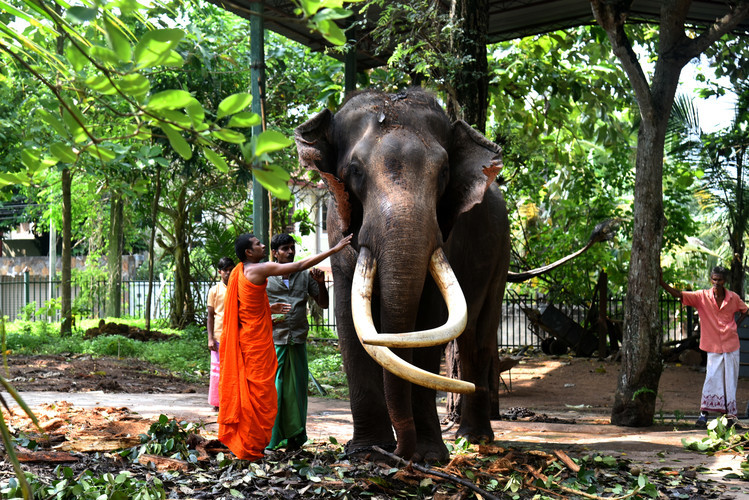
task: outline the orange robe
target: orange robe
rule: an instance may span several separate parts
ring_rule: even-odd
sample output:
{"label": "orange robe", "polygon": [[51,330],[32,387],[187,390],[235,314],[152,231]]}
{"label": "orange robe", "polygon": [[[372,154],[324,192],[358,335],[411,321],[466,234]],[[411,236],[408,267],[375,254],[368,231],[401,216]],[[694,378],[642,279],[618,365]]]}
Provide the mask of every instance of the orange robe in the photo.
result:
{"label": "orange robe", "polygon": [[264,457],[264,450],[270,441],[277,412],[277,395],[275,385],[277,359],[273,343],[271,314],[265,285],[253,285],[244,275],[242,262],[232,271],[226,291],[223,330],[220,345],[221,366],[219,388],[219,438],[239,459],[256,460]]}

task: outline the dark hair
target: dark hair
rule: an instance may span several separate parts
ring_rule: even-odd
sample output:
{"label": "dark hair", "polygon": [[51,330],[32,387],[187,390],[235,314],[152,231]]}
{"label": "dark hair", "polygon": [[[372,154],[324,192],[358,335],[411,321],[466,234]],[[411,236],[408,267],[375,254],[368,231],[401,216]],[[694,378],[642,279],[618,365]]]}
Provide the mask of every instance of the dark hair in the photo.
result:
{"label": "dark hair", "polygon": [[723,280],[727,280],[729,276],[729,270],[722,266],[715,266],[711,271],[710,276],[714,274],[722,275],[721,276],[725,279]]}
{"label": "dark hair", "polygon": [[223,257],[218,261],[217,268],[219,270],[229,270],[233,268],[234,266],[234,262],[232,258],[230,257]]}
{"label": "dark hair", "polygon": [[245,233],[240,235],[239,235],[235,241],[235,251],[238,258],[240,262],[245,262],[246,258],[246,254],[245,253],[247,249],[251,248],[251,240],[256,237],[251,233]]}
{"label": "dark hair", "polygon": [[296,243],[293,237],[286,233],[282,233],[274,236],[271,240],[271,250],[277,250],[283,245],[289,244]]}

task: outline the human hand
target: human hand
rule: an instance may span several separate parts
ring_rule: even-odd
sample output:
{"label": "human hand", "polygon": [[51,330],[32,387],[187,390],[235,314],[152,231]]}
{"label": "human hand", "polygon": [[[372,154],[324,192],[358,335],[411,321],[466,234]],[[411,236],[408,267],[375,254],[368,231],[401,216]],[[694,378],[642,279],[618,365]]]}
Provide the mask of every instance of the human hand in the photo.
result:
{"label": "human hand", "polygon": [[291,304],[285,303],[275,303],[270,305],[270,309],[272,314],[285,314],[291,311]]}
{"label": "human hand", "polygon": [[218,351],[218,344],[213,337],[214,336],[209,336],[208,341],[208,347],[210,351]]}
{"label": "human hand", "polygon": [[310,277],[314,280],[319,284],[323,284],[325,280],[325,273],[321,270],[317,268],[313,268],[309,270],[310,274]]}
{"label": "human hand", "polygon": [[349,234],[341,239],[335,246],[333,249],[336,253],[342,249],[350,244],[353,236],[353,234]]}

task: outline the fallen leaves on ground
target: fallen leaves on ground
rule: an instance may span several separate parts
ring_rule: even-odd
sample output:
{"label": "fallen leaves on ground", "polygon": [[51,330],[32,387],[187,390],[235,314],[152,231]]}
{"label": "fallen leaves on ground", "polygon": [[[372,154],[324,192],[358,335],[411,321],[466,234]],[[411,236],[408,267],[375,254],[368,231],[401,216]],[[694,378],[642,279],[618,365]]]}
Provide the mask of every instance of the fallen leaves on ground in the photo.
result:
{"label": "fallen leaves on ground", "polygon": [[[301,450],[269,452],[264,460],[253,463],[237,460],[217,441],[200,436],[200,427],[186,439],[191,451],[189,459],[173,456],[164,457],[138,451],[139,435],[147,433],[154,420],[143,419],[124,408],[79,409],[63,403],[41,407],[36,415],[48,435],[42,435],[18,412],[4,415],[18,444],[23,445],[24,469],[36,476],[36,487],[48,491],[73,486],[78,481],[91,482],[93,477],[113,477],[115,483],[144,485],[164,493],[165,498],[223,499],[250,498],[292,499],[303,498],[433,498],[439,500],[477,498],[589,498],[631,496],[673,498],[722,498],[725,486],[699,479],[695,471],[665,469],[651,472],[647,478],[628,461],[593,454],[579,455],[570,450],[503,447],[492,444],[455,449],[449,463],[424,467],[414,464],[398,465],[388,460],[362,461],[350,460],[335,440],[309,442]],[[6,460],[0,464],[0,489],[14,476],[12,467]]]}

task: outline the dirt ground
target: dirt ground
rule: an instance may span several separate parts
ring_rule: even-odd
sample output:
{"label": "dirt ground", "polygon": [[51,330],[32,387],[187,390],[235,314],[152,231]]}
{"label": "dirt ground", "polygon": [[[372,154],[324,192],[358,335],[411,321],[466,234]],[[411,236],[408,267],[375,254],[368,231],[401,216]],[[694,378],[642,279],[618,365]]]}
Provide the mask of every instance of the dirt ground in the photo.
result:
{"label": "dirt ground", "polygon": [[8,366],[10,375],[6,377],[18,391],[88,392],[93,391],[102,391],[108,393],[185,393],[207,392],[207,384],[196,384],[187,382],[147,362],[132,359],[102,358],[93,358],[89,355],[75,355],[66,356],[8,356]]}
{"label": "dirt ground", "polygon": [[[702,454],[685,450],[681,439],[701,439],[705,434],[690,423],[697,412],[704,372],[697,368],[669,364],[665,367],[660,383],[655,425],[645,430],[608,425],[619,368],[619,363],[584,358],[540,356],[523,358],[510,370],[502,373],[503,386],[500,395],[501,421],[492,422],[497,446],[530,450],[563,449],[577,457],[589,454],[594,450],[650,471],[651,477],[660,474],[686,474],[700,483],[702,489],[692,491],[694,498],[727,498],[749,500],[744,481],[728,478],[741,473],[742,455],[737,453]],[[228,451],[216,439],[216,411],[207,404],[207,383],[186,383],[144,362],[85,356],[9,357],[10,380],[33,409],[49,438],[42,451],[18,450],[20,459],[37,473],[52,471],[55,464],[77,462],[79,468],[98,466],[97,454],[136,446],[160,413],[194,422],[200,422],[202,441],[199,446],[202,461],[220,451]],[[306,431],[313,443],[327,443],[332,435],[342,444],[351,438],[352,425],[348,402],[311,397]],[[36,435],[36,430],[18,405],[12,405],[12,413],[3,412],[12,432],[19,431]],[[749,379],[740,379],[738,395],[740,419],[749,398]],[[448,425],[443,434],[448,441],[455,439],[453,427]],[[684,414],[680,424],[675,426],[674,413]],[[437,408],[444,416],[444,404]]]}
{"label": "dirt ground", "polygon": [[[571,409],[606,415],[610,412],[620,366],[617,362],[565,356],[534,356],[524,358],[513,368],[502,373],[502,390],[500,394],[500,412],[505,413],[511,408],[527,408],[537,412],[561,412]],[[86,355],[66,356],[8,356],[10,374],[7,378],[18,391],[84,392],[101,391],[108,393],[207,393],[207,383],[188,383],[146,362],[130,359],[96,358]],[[656,415],[673,416],[676,412],[688,416],[697,414],[705,368],[667,364],[661,376],[656,407]],[[749,379],[743,378],[739,382],[737,398],[740,418],[746,417],[746,406],[749,401]]]}
{"label": "dirt ground", "polygon": [[[620,367],[620,363],[587,358],[541,356],[527,358],[510,370],[502,373],[503,389],[500,395],[500,413],[511,407],[526,407],[538,411],[558,412],[567,409],[580,409],[608,416],[613,403]],[[699,411],[700,397],[705,374],[704,367],[685,366],[678,364],[666,364],[659,382],[655,415],[672,416],[677,412],[687,416],[696,416]],[[738,385],[737,398],[739,418],[744,418],[749,400],[749,379],[741,378]]]}

